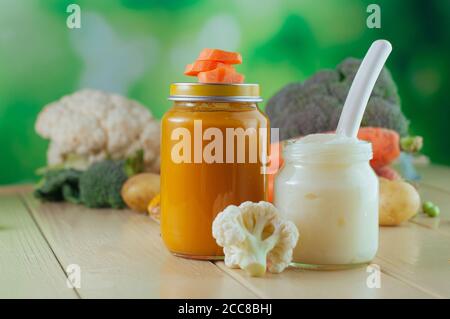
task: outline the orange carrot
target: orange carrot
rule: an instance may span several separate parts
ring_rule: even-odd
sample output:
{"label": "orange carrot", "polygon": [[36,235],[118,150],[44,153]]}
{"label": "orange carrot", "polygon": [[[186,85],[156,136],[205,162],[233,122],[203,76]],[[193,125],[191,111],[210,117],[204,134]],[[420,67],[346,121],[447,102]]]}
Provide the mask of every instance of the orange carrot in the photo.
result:
{"label": "orange carrot", "polygon": [[223,63],[216,61],[210,61],[207,60],[203,61],[196,61],[193,63],[186,66],[184,74],[190,76],[196,76],[199,74],[198,73],[212,70],[223,64]]}
{"label": "orange carrot", "polygon": [[243,83],[245,78],[246,77],[242,74],[235,72],[233,76],[232,84],[233,83]]}
{"label": "orange carrot", "polygon": [[235,52],[231,52],[218,49],[214,49],[206,48],[202,50],[197,59],[201,61],[205,60],[212,61],[216,61],[229,64],[241,64],[242,62],[242,57],[240,53]]}
{"label": "orange carrot", "polygon": [[374,169],[377,176],[383,177],[390,180],[400,180],[401,178],[400,174],[395,170],[392,168],[388,166],[384,166],[376,169]]}
{"label": "orange carrot", "polygon": [[230,65],[222,65],[210,71],[207,71],[198,73],[198,79],[200,83],[238,83],[235,81],[243,81],[243,76],[235,71],[234,67]]}
{"label": "orange carrot", "polygon": [[373,154],[373,158],[370,162],[371,166],[375,169],[388,165],[398,158],[400,154],[399,136],[397,132],[389,129],[378,127],[363,127],[359,129],[358,138],[366,141],[371,142],[372,146]]}

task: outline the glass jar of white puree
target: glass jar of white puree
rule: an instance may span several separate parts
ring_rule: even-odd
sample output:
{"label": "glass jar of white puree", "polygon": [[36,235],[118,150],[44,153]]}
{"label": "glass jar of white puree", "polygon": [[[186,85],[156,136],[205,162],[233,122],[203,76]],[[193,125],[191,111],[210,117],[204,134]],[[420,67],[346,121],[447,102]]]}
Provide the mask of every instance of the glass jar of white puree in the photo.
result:
{"label": "glass jar of white puree", "polygon": [[378,246],[378,179],[369,164],[372,154],[371,144],[357,139],[342,137],[332,134],[312,134],[295,141],[289,141],[285,144],[283,155],[285,163],[275,180],[274,203],[285,217],[295,223],[300,233],[300,238],[293,255],[293,265],[306,268],[321,269],[334,269],[347,268],[370,262],[375,256]]}

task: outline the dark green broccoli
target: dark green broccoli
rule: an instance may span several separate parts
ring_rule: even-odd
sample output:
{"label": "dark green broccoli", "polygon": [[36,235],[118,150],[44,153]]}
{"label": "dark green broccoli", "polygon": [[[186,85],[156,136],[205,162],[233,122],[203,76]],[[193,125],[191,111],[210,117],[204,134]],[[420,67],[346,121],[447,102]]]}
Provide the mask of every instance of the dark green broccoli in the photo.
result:
{"label": "dark green broccoli", "polygon": [[78,204],[81,203],[88,207],[97,208],[103,207],[122,208],[126,206],[120,194],[122,186],[128,177],[143,171],[143,151],[139,151],[125,160],[106,160],[93,164],[85,171],[81,171],[73,169],[41,169],[43,177],[36,187],[34,194],[37,198],[49,201],[66,201]]}
{"label": "dark green broccoli", "polygon": [[[325,70],[317,72],[303,83],[290,83],[274,95],[268,102],[265,109],[270,119],[272,127],[280,128],[280,139],[286,139],[307,134],[332,131],[336,129],[340,114],[352,82],[359,67],[361,60],[349,58],[339,64],[335,70]],[[397,88],[388,69],[384,68],[379,77],[368,103],[362,122],[362,126],[384,127],[395,130],[402,136],[408,135],[408,122],[400,109],[400,99],[397,92]]]}
{"label": "dark green broccoli", "polygon": [[35,189],[34,194],[37,198],[48,201],[66,201],[74,203],[80,203],[79,188],[79,180],[82,172],[74,169],[59,169],[55,170],[47,170]]}
{"label": "dark green broccoli", "polygon": [[93,208],[102,208],[106,207],[117,208],[123,208],[126,206],[121,195],[121,189],[128,177],[140,172],[143,170],[143,152],[139,151],[133,156],[125,160],[105,160],[91,165],[81,176],[79,185],[80,189],[80,199],[85,206]]}
{"label": "dark green broccoli", "polygon": [[125,161],[104,160],[90,166],[82,175],[80,179],[80,196],[81,200],[86,207],[97,208],[109,207],[116,208],[124,208],[125,204],[120,194],[122,186],[128,177],[125,171],[124,166]]}

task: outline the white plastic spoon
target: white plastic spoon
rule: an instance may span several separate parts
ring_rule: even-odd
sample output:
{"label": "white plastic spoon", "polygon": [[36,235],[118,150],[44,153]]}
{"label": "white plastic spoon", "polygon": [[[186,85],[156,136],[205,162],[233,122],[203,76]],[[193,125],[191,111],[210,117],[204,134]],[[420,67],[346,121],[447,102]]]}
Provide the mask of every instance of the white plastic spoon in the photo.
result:
{"label": "white plastic spoon", "polygon": [[361,64],[353,81],[344,105],[339,121],[336,132],[339,135],[356,138],[358,130],[360,126],[365,109],[376,81],[392,49],[391,44],[385,40],[376,40],[370,47]]}

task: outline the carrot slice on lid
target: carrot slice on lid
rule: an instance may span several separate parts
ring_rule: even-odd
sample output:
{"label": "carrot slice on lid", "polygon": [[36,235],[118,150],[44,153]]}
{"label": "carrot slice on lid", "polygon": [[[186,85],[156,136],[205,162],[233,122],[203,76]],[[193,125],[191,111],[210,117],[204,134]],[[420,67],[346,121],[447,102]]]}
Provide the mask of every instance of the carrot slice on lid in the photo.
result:
{"label": "carrot slice on lid", "polygon": [[218,49],[214,49],[206,48],[201,51],[197,60],[202,61],[206,60],[211,61],[216,61],[225,63],[230,64],[241,64],[242,62],[242,57],[240,53],[236,52],[231,52]]}
{"label": "carrot slice on lid", "polygon": [[210,71],[201,72],[197,74],[199,82],[204,83],[233,83],[236,78],[236,74],[237,74],[235,70],[232,66],[220,66],[215,69]]}
{"label": "carrot slice on lid", "polygon": [[213,61],[205,60],[203,61],[196,61],[193,63],[186,66],[184,74],[190,76],[196,76],[198,73],[212,70],[223,64],[223,63],[217,61]]}

